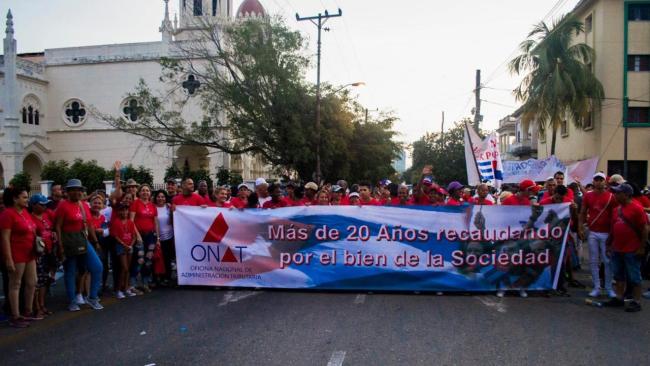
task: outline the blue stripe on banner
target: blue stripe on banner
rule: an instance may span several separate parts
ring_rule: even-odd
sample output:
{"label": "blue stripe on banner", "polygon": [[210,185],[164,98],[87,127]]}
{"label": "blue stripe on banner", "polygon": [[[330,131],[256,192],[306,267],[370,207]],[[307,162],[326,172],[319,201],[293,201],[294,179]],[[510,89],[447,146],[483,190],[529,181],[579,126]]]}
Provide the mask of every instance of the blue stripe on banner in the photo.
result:
{"label": "blue stripe on banner", "polygon": [[492,162],[490,161],[481,161],[483,162],[478,162],[478,165],[481,166],[492,166]]}
{"label": "blue stripe on banner", "polygon": [[493,180],[494,178],[494,176],[492,175],[482,175],[482,178],[485,180]]}
{"label": "blue stripe on banner", "polygon": [[490,168],[488,169],[480,169],[481,172],[486,173],[492,173],[493,171],[494,170]]}

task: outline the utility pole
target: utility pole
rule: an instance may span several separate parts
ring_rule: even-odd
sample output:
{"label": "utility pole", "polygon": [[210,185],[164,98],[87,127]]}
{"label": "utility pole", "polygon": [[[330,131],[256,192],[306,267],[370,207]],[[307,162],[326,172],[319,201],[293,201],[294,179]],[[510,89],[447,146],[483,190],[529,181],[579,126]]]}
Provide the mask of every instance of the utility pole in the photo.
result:
{"label": "utility pole", "polygon": [[[365,122],[367,125],[368,121],[368,117],[369,109],[367,108],[365,108]],[[369,110],[375,112],[379,111],[378,107],[377,109]]]}
{"label": "utility pole", "polygon": [[296,12],[296,21],[304,21],[309,20],[318,28],[317,49],[317,80],[316,103],[316,124],[315,128],[316,136],[316,179],[319,186],[320,184],[322,176],[321,167],[320,150],[321,146],[320,125],[320,117],[321,101],[320,86],[321,54],[321,34],[323,26],[329,18],[338,17],[342,16],[342,12],[339,7],[337,14],[329,14],[327,10],[325,10],[324,14],[319,13],[317,16],[301,17]]}
{"label": "utility pole", "polygon": [[442,111],[442,115],[441,130],[441,135],[444,135],[444,129],[445,115],[444,111]]}
{"label": "utility pole", "polygon": [[481,102],[480,94],[481,86],[481,71],[476,69],[476,77],[475,98],[475,104],[474,127],[477,132],[479,132],[479,125],[482,117],[480,112]]}

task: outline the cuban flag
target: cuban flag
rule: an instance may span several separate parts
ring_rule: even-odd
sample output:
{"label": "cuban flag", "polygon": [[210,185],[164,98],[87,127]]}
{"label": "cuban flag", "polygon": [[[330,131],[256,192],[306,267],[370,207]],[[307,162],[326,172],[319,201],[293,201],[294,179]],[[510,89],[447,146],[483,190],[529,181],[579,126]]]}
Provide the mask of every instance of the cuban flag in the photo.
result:
{"label": "cuban flag", "polygon": [[490,182],[493,186],[498,187],[503,179],[503,168],[499,149],[498,138],[496,131],[481,139],[473,128],[466,122],[465,129],[465,153],[469,185],[476,185],[486,181]]}

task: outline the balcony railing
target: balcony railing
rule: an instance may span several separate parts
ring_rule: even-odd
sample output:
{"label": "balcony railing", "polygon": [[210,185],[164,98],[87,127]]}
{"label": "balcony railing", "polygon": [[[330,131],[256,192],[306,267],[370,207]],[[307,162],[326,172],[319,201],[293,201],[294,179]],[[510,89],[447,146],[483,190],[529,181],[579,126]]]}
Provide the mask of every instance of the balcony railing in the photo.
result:
{"label": "balcony railing", "polygon": [[529,140],[525,141],[519,142],[514,143],[509,146],[508,151],[509,154],[520,157],[523,156],[528,156],[537,153],[537,148],[536,144],[534,144]]}

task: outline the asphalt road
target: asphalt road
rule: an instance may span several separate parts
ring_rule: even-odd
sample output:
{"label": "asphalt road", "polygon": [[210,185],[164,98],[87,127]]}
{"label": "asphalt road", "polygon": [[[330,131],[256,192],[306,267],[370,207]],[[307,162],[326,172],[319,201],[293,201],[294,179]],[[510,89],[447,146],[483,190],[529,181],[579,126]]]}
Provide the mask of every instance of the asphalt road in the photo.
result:
{"label": "asphalt road", "polygon": [[65,312],[61,297],[51,302],[56,314],[26,329],[12,329],[0,324],[0,365],[334,365],[474,365],[535,364],[572,365],[649,365],[650,301],[643,302],[645,309],[639,313],[626,313],[620,309],[596,308],[584,304],[585,291],[574,291],[569,298],[534,296],[524,299],[514,296],[499,299],[493,295],[376,294],[234,290],[204,288],[161,289],[150,294],[122,300],[104,298],[105,310],[97,311],[86,308],[76,313]]}

